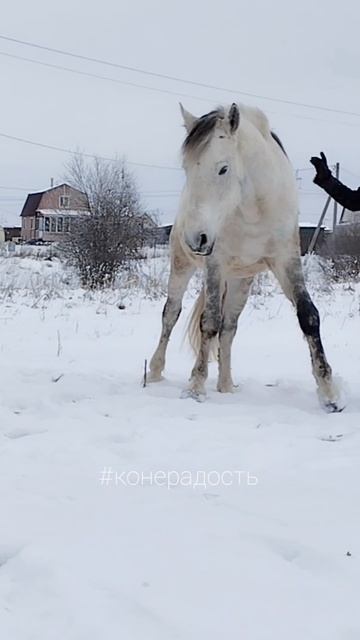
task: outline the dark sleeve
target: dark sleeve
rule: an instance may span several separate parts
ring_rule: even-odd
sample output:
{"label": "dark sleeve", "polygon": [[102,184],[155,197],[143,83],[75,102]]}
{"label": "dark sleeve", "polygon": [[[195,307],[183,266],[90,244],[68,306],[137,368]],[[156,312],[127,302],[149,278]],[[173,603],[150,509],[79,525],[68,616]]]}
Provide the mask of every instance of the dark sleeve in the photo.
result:
{"label": "dark sleeve", "polygon": [[356,211],[360,210],[360,188],[353,190],[343,184],[336,178],[332,175],[323,180],[315,180],[313,181],[326,191],[334,200],[347,209],[351,211]]}

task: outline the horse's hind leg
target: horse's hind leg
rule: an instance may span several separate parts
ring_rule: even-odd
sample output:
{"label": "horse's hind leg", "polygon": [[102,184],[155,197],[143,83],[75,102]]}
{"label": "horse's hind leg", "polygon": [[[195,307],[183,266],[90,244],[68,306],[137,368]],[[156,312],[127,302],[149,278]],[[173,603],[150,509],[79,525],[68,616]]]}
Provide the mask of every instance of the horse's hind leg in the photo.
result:
{"label": "horse's hind leg", "polygon": [[182,299],[190,279],[195,271],[194,266],[182,255],[179,256],[176,252],[172,255],[171,262],[171,269],[168,284],[168,294],[166,302],[163,309],[162,318],[162,329],[160,339],[157,347],[150,361],[150,370],[148,378],[148,382],[154,382],[162,380],[162,372],[165,366],[165,359],[167,346],[170,338],[171,333],[181,313]]}
{"label": "horse's hind leg", "polygon": [[232,278],[227,281],[225,295],[223,300],[219,338],[219,372],[217,388],[220,393],[233,392],[233,383],[231,373],[231,347],[237,329],[238,319],[247,301],[253,278],[252,278],[238,279]]}
{"label": "horse's hind leg", "polygon": [[339,390],[333,379],[332,370],[326,358],[320,335],[320,324],[319,313],[313,302],[305,285],[300,256],[295,254],[286,262],[274,263],[271,267],[285,294],[296,308],[297,315],[300,326],[308,343],[311,357],[313,374],[317,384],[319,398],[321,403],[328,412],[339,412],[345,407],[341,402]]}

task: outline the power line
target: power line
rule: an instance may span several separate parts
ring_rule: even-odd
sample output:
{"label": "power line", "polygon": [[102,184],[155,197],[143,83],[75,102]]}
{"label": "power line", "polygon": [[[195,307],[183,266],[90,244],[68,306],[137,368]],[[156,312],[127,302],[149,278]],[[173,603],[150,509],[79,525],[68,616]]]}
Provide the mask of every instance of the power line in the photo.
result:
{"label": "power line", "polygon": [[[171,190],[143,191],[139,190],[140,194],[145,197],[170,197],[179,195],[182,192],[178,190]],[[33,188],[29,188],[13,186],[8,186],[0,185],[0,189],[12,191],[23,191],[27,193],[35,192],[36,191],[40,191]],[[15,199],[17,196],[5,195],[0,195],[0,199]]]}
{"label": "power line", "polygon": [[[53,145],[42,143],[35,141],[7,134],[0,132],[0,137],[11,140],[43,148],[73,155],[80,155],[84,157],[92,158],[98,158],[98,159],[110,162],[118,162],[112,158],[100,156],[96,154],[92,154],[74,151]],[[145,168],[151,168],[164,170],[181,171],[180,167],[176,167],[165,165],[160,165],[127,161],[126,162],[130,165],[137,166]]]}
{"label": "power line", "polygon": [[[93,78],[113,83],[142,89],[153,92],[162,93],[169,95],[173,95],[177,97],[184,97],[194,99],[199,101],[213,104],[217,100],[213,98],[205,98],[181,92],[174,91],[127,81],[125,81],[110,77],[83,71],[60,65],[45,62],[23,56],[21,56],[0,51],[0,55],[5,57],[38,65],[45,67],[67,72],[85,77]],[[302,114],[286,113],[281,116],[320,122],[330,122],[319,118],[308,116]],[[360,125],[353,123],[336,121],[336,125],[341,125],[353,127]],[[268,110],[268,113],[278,113],[275,111]]]}
{"label": "power line", "polygon": [[32,190],[28,189],[30,188],[20,187],[6,186],[0,185],[0,189],[15,191],[24,191],[28,192]]}
{"label": "power line", "polygon": [[[309,171],[314,172],[315,170],[313,166],[309,167],[300,168],[296,169],[296,174],[302,172],[307,172]],[[335,170],[336,166],[337,165],[329,165],[329,166],[331,170]]]}
{"label": "power line", "polygon": [[309,196],[320,197],[320,195],[323,199],[324,195],[322,192],[312,191],[308,191],[300,189],[298,191],[299,196],[304,195]]}
{"label": "power line", "polygon": [[341,165],[341,169],[342,173],[344,171],[349,174],[353,177],[360,181],[360,176],[351,171],[347,169]]}
{"label": "power line", "polygon": [[78,54],[73,52],[46,46],[40,44],[11,37],[0,34],[0,39],[22,45],[78,59],[85,61],[108,66],[145,75],[173,81],[194,86],[198,86],[203,88],[216,90],[229,93],[243,95],[249,97],[301,107],[352,116],[360,117],[360,113],[327,107],[323,106],[267,96],[218,86],[160,73],[146,70],[136,67],[125,65],[104,59]]}
{"label": "power line", "polygon": [[[44,67],[58,70],[86,77],[107,81],[113,83],[142,89],[153,92],[162,93],[169,95],[173,95],[177,97],[184,97],[194,99],[211,105],[217,100],[213,98],[205,98],[186,93],[173,91],[152,86],[144,85],[128,81],[124,81],[119,79],[79,70],[64,66],[45,62],[23,56],[12,54],[6,52],[0,51],[0,55],[8,58],[26,62]],[[326,120],[302,114],[284,113],[282,117],[290,117],[320,122],[329,122]],[[336,121],[337,125],[343,125],[352,127],[360,125],[353,123]],[[270,110],[268,113],[278,113]]]}
{"label": "power line", "polygon": [[143,194],[142,195],[152,196],[163,195],[178,195],[182,192],[179,190],[162,190],[160,189],[156,191],[139,191]]}
{"label": "power line", "polygon": [[[140,194],[145,197],[174,197],[180,195],[181,191],[172,191],[166,192],[168,191],[148,192],[139,190]],[[34,188],[11,187],[1,186],[0,184],[0,189],[11,191],[19,191],[27,193],[32,193],[39,191]],[[0,195],[0,199],[13,199],[17,196],[8,195],[7,194],[3,195]]]}
{"label": "power line", "polygon": [[179,196],[181,192],[175,192],[171,194],[160,193],[158,194],[150,194],[142,193],[140,192],[141,195],[146,198],[172,198],[177,197]]}
{"label": "power line", "polygon": [[67,72],[74,74],[97,79],[127,86],[144,89],[150,91],[162,93],[179,97],[179,96],[194,99],[208,103],[213,102],[209,99],[184,93],[140,84],[129,81],[124,81],[119,79],[84,71],[78,70],[60,65],[45,62],[26,57],[8,53],[6,52],[0,51],[0,55],[5,57],[38,65]]}

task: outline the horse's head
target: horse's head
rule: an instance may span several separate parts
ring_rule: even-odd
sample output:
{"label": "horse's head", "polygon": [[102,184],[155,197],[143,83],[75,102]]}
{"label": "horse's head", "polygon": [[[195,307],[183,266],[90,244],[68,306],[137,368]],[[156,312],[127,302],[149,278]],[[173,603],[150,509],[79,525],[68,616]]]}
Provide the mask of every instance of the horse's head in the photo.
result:
{"label": "horse's head", "polygon": [[183,164],[186,175],[186,183],[182,200],[182,215],[184,226],[184,234],[186,243],[195,254],[206,256],[212,252],[219,228],[227,214],[233,211],[239,201],[240,193],[240,184],[238,172],[237,133],[240,117],[239,108],[235,103],[229,109],[219,108],[197,119],[180,105],[185,127],[187,131],[187,136],[183,145]]}

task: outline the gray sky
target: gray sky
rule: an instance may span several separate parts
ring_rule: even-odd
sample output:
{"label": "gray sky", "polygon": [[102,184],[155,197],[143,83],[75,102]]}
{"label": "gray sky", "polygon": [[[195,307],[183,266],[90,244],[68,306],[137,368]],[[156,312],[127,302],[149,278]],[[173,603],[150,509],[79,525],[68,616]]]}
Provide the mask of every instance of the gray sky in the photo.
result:
{"label": "gray sky", "polygon": [[[0,40],[1,112],[0,132],[60,147],[106,156],[124,155],[129,161],[174,167],[179,166],[179,149],[183,136],[178,100],[198,116],[220,103],[239,101],[259,106],[266,111],[275,130],[283,140],[295,168],[307,168],[310,156],[324,149],[330,162],[341,161],[343,180],[353,187],[360,185],[360,92],[359,78],[360,42],[359,36],[360,8],[359,0],[304,0],[295,3],[288,0],[231,0],[221,3],[210,0],[146,0],[89,2],[84,0],[63,0],[57,3],[46,0],[13,0],[2,7],[1,34],[130,66],[234,90],[230,92],[202,88],[82,61]],[[51,177],[61,181],[66,154],[0,138],[0,185],[12,189],[0,189],[0,223],[17,223],[26,192],[14,189],[22,187],[34,191],[49,187]],[[183,178],[181,171],[133,168],[147,205],[161,210],[164,223],[173,219]],[[311,171],[301,171],[301,216],[303,220],[316,220],[325,200],[324,194],[313,185]],[[3,52],[144,85],[174,91],[173,95],[98,80],[5,57]],[[359,113],[358,117],[244,96],[242,92]]]}

